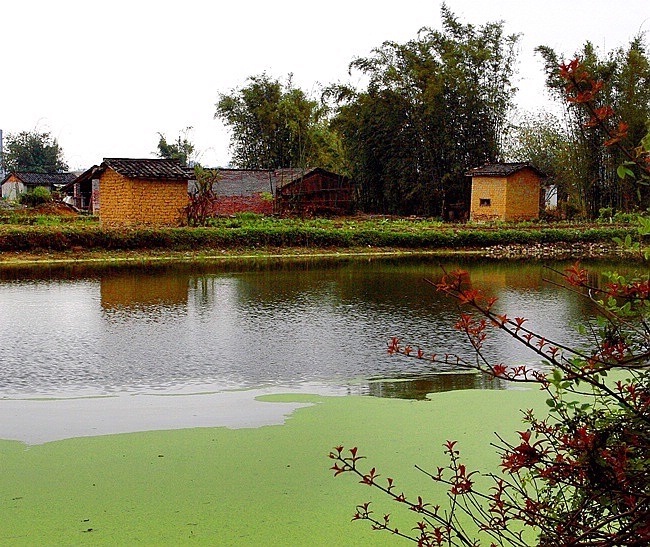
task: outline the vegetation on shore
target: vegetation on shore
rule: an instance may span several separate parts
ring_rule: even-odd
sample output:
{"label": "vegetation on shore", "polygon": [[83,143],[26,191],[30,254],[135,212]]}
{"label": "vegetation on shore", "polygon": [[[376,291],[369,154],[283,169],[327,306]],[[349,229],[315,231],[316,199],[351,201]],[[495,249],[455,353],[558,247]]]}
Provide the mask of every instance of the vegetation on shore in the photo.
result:
{"label": "vegetation on shore", "polygon": [[0,252],[135,251],[192,251],[213,249],[233,251],[283,248],[336,249],[370,248],[376,249],[391,248],[414,250],[457,249],[478,249],[505,245],[610,242],[613,237],[623,238],[635,232],[635,227],[627,223],[538,223],[448,224],[433,220],[397,218],[286,219],[247,214],[243,214],[233,217],[212,219],[208,227],[161,228],[143,227],[118,228],[102,227],[97,221],[47,215],[24,217],[5,215],[0,219]]}

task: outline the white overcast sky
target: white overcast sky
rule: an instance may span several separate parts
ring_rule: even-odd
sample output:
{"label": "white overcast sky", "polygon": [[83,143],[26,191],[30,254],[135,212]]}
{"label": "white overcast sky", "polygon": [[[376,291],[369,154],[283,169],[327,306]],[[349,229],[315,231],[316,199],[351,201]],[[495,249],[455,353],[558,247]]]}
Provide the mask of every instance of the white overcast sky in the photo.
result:
{"label": "white overcast sky", "polygon": [[[154,157],[159,131],[172,140],[188,125],[193,127],[190,137],[197,147],[202,165],[225,166],[229,163],[229,133],[213,116],[218,94],[242,85],[247,77],[264,71],[277,78],[293,73],[295,83],[307,91],[318,90],[318,85],[348,80],[347,66],[354,57],[366,55],[385,40],[408,41],[424,26],[440,28],[440,0],[278,0],[180,1],[158,0],[0,0],[0,75],[0,127],[6,134],[27,130],[48,131],[59,140],[71,169],[84,169],[108,157]],[[650,32],[650,2],[646,0],[491,0],[447,0],[447,4],[462,21],[477,25],[503,19],[507,33],[522,33],[519,58],[518,105],[529,111],[546,105],[541,59],[532,50],[542,43],[569,57],[588,39],[605,52],[625,44],[640,31]]]}

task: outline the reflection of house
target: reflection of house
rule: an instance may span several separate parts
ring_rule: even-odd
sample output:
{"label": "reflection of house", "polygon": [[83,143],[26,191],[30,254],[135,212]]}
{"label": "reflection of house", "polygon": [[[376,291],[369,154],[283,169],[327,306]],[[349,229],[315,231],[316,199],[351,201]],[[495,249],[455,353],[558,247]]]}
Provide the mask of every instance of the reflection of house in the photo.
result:
{"label": "reflection of house", "polygon": [[67,191],[72,193],[73,203],[78,209],[98,214],[102,223],[127,225],[142,224],[179,224],[182,219],[182,210],[188,203],[188,182],[193,176],[191,170],[181,166],[177,160],[165,159],[135,159],[105,158],[101,165],[90,168],[67,186]]}
{"label": "reflection of house", "polygon": [[290,180],[279,186],[276,193],[278,211],[282,213],[295,213],[299,214],[312,213],[334,213],[338,214],[351,212],[353,208],[353,190],[351,182],[348,178],[319,168],[315,168],[303,173],[297,173]]}
{"label": "reflection of house", "polygon": [[470,220],[498,220],[511,221],[535,219],[539,218],[540,201],[540,179],[546,176],[528,163],[495,163],[472,169],[465,174],[472,177],[472,182],[470,216]]}
{"label": "reflection of house", "polygon": [[[351,211],[352,205],[352,186],[348,178],[318,168],[312,169],[247,170],[239,169],[219,169],[220,178],[214,189],[216,197],[214,209],[215,214],[226,215],[247,211],[263,214],[269,214],[274,212],[303,214],[308,213],[331,212],[342,213]],[[275,195],[275,208],[273,200]]]}
{"label": "reflection of house", "polygon": [[165,272],[158,272],[143,274],[142,271],[135,270],[131,272],[127,271],[109,275],[102,276],[100,285],[101,303],[102,308],[107,310],[114,309],[145,309],[153,307],[187,305],[189,276]]}
{"label": "reflection of house", "polygon": [[76,175],[68,172],[62,173],[45,173],[23,172],[11,172],[2,181],[2,198],[10,200],[16,200],[20,195],[33,190],[37,187],[44,187],[52,192],[60,190],[63,186],[75,179]]}

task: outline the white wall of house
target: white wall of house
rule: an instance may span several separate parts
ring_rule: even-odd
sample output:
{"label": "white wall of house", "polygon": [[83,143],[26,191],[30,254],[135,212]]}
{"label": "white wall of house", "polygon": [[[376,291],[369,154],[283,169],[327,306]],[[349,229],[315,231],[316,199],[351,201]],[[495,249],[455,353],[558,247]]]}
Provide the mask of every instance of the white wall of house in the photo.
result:
{"label": "white wall of house", "polygon": [[542,187],[543,195],[543,200],[545,209],[549,210],[556,209],[558,204],[558,196],[557,187],[554,185],[550,185]]}
{"label": "white wall of house", "polygon": [[6,181],[2,186],[2,198],[11,201],[17,200],[19,196],[27,191],[27,187],[22,183],[18,181]]}
{"label": "white wall of house", "polygon": [[100,209],[100,179],[92,179],[91,194],[91,199],[90,210],[92,214],[98,214]]}

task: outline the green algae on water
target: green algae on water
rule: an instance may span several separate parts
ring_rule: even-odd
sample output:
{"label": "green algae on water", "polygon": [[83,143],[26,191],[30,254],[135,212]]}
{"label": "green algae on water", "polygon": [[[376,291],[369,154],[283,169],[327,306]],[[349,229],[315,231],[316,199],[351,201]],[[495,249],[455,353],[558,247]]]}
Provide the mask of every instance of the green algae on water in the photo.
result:
{"label": "green algae on water", "polygon": [[[267,401],[315,403],[295,411],[284,424],[250,429],[202,428],[78,438],[27,447],[14,441],[0,441],[0,544],[17,545],[107,545],[128,544],[157,545],[394,545],[395,539],[388,534],[371,531],[366,523],[350,522],[356,504],[373,499],[377,512],[396,512],[395,504],[347,476],[333,477],[327,453],[336,445],[355,446],[384,477],[392,476],[407,494],[435,495],[435,487],[413,468],[415,463],[429,469],[445,461],[441,444],[448,439],[456,440],[468,467],[496,472],[498,460],[488,443],[494,440],[493,432],[499,430],[506,438],[521,426],[519,408],[543,407],[543,397],[536,390],[466,391],[433,394],[426,402],[364,397],[334,397],[291,395],[262,397]],[[413,519],[394,523],[409,528]]]}

